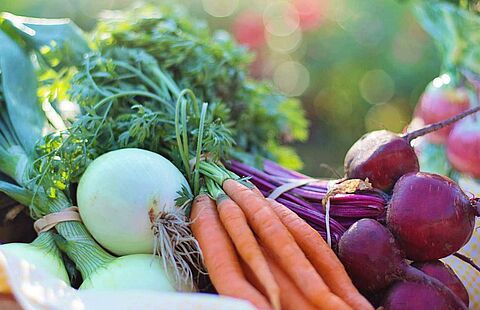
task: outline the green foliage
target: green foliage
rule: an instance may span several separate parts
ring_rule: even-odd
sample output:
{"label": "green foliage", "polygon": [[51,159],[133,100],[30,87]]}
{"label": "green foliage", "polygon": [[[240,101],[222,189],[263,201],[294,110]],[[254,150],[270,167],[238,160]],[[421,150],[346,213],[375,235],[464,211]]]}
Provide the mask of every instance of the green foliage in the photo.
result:
{"label": "green foliage", "polygon": [[[221,118],[224,123],[234,122],[234,138],[240,149],[276,159],[271,150],[283,142],[306,141],[308,124],[302,112],[300,103],[296,100],[287,98],[275,92],[268,84],[248,78],[247,70],[253,56],[233,41],[226,32],[218,32],[212,36],[204,23],[193,19],[178,7],[163,7],[159,9],[145,7],[120,14],[115,14],[114,18],[101,20],[94,34],[94,40],[101,50],[116,45],[143,49],[153,56],[164,70],[168,72],[181,88],[190,88],[200,100],[227,107]],[[289,153],[296,154],[291,149]],[[268,150],[265,145],[271,146]]]}
{"label": "green foliage", "polygon": [[100,49],[113,45],[118,45],[133,48],[141,48],[153,56],[165,71],[169,72],[181,88],[190,88],[200,100],[212,102],[221,101],[233,104],[238,91],[246,78],[246,69],[251,56],[245,49],[235,44],[226,32],[216,36],[210,34],[205,23],[194,20],[183,10],[177,6],[161,6],[160,10],[153,7],[144,7],[115,14],[111,19],[105,18],[100,20],[97,28],[94,32],[94,41],[98,44]]}
{"label": "green foliage", "polygon": [[[56,196],[56,190],[64,190],[72,182],[77,181],[90,161],[106,152],[120,148],[133,147],[147,149],[161,154],[172,160],[177,167],[182,168],[182,152],[177,141],[177,130],[186,132],[186,153],[187,161],[195,156],[197,141],[199,137],[200,116],[195,98],[182,96],[173,80],[162,71],[155,59],[143,50],[126,48],[109,47],[104,49],[102,54],[98,52],[88,55],[71,82],[72,88],[70,92],[71,96],[82,108],[82,113],[67,131],[47,135],[37,149],[39,157],[34,166],[33,175],[37,176],[35,181],[49,188],[49,196]],[[223,158],[233,143],[229,130],[219,117],[225,113],[221,105],[211,105],[206,112],[203,122],[208,124],[204,133],[201,153],[210,154],[216,159]],[[176,117],[176,106],[188,100],[191,104],[185,111],[185,120],[178,125],[174,121]],[[189,168],[182,171],[188,176],[190,172]]]}
{"label": "green foliage", "polygon": [[[279,141],[305,140],[307,135],[307,124],[298,101],[276,94],[268,84],[245,78],[250,56],[243,48],[236,46],[229,37],[212,37],[206,29],[183,13],[174,13],[170,7],[159,10],[146,8],[126,14],[120,19],[103,19],[92,36],[94,50],[84,56],[82,65],[76,67],[73,77],[70,69],[60,62],[58,66],[67,68],[58,72],[63,78],[54,77],[48,78],[50,71],[46,71],[44,80],[53,82],[63,88],[68,84],[71,88],[67,97],[79,104],[82,113],[67,131],[53,133],[46,136],[37,148],[38,158],[35,162],[32,173],[35,182],[46,187],[50,196],[55,198],[58,190],[65,190],[71,182],[76,182],[91,161],[106,152],[120,148],[131,147],[147,149],[164,155],[183,171],[195,192],[199,189],[198,171],[191,173],[191,160],[203,155],[214,161],[228,158],[234,147],[242,151],[250,152],[254,155],[280,159],[291,166],[300,167],[302,163],[293,150],[286,147],[279,148]],[[201,114],[197,98],[210,103],[204,104]],[[46,94],[54,93],[47,82],[44,89]]]}
{"label": "green foliage", "polygon": [[421,151],[419,155],[419,160],[420,166],[422,171],[426,172],[435,173],[443,175],[447,175],[451,172],[452,168],[449,163],[446,155],[445,148],[443,145],[434,144],[426,142],[421,144]]}
{"label": "green foliage", "polygon": [[48,65],[58,69],[63,66],[80,64],[82,60],[82,55],[88,51],[89,49],[82,32],[74,23],[67,19],[52,19],[47,22],[41,19],[20,17],[9,13],[3,13],[0,17],[0,27],[10,34],[11,36],[19,39],[30,49],[36,50],[42,58]]}
{"label": "green foliage", "polygon": [[455,5],[439,1],[432,3],[420,2],[416,7],[416,12],[419,20],[424,28],[434,39],[439,47],[443,57],[444,70],[467,70],[480,76],[480,15]]}
{"label": "green foliage", "polygon": [[26,153],[31,154],[45,124],[45,118],[40,106],[36,95],[37,83],[34,69],[27,54],[13,40],[0,30],[0,64],[2,96],[3,100],[1,104],[0,108],[5,110],[11,123],[15,125],[12,133],[19,141]]}

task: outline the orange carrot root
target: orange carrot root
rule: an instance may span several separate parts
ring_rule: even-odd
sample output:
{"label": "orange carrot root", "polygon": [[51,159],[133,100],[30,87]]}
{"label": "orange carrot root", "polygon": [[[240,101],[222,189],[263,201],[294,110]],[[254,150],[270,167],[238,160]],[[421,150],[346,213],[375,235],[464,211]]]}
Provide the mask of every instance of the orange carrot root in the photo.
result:
{"label": "orange carrot root", "polygon": [[[300,309],[305,310],[315,310],[316,308],[309,302],[295,285],[292,281],[271,258],[267,258],[270,268],[274,272],[274,276],[278,283],[281,291],[280,295],[281,307],[282,310],[296,310]],[[258,279],[250,268],[242,261],[242,268],[244,271],[248,280],[258,289],[259,289],[262,293],[264,289]]]}
{"label": "orange carrot root", "polygon": [[268,199],[273,210],[287,228],[305,254],[332,292],[341,298],[354,309],[374,309],[367,299],[361,295],[353,284],[344,267],[338,258],[318,232],[316,231],[295,213],[281,204],[273,200]]}
{"label": "orange carrot root", "polygon": [[227,196],[225,195],[217,199],[217,208],[221,222],[234,244],[237,251],[242,259],[256,275],[265,289],[267,295],[274,309],[280,310],[280,290],[265,258],[255,237],[248,224],[244,214],[238,205]]}
{"label": "orange carrot root", "polygon": [[218,293],[222,295],[248,300],[256,307],[263,310],[270,310],[272,307],[264,296],[252,285],[247,281],[241,268],[240,263],[233,244],[223,226],[219,218],[216,207],[215,202],[205,195],[201,195],[196,198],[193,204],[191,212],[191,220],[194,222],[191,224],[192,232],[199,243],[202,251],[205,265],[209,273],[210,278]]}
{"label": "orange carrot root", "polygon": [[340,298],[332,293],[295,241],[293,237],[272,209],[268,200],[258,195],[258,193],[233,180],[228,180],[223,183],[223,188],[228,195],[237,203],[244,213],[250,226],[268,251],[279,265],[293,281],[309,301],[315,306],[320,309],[353,309]]}

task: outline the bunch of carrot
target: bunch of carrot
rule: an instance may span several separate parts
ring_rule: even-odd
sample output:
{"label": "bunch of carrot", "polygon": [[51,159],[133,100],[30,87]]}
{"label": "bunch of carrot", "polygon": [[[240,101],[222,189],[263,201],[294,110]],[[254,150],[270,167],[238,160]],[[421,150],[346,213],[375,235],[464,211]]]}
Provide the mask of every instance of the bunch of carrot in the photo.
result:
{"label": "bunch of carrot", "polygon": [[319,233],[293,212],[278,202],[265,198],[257,188],[250,188],[235,180],[229,179],[221,184],[223,190],[213,199],[206,195],[200,195],[194,201],[191,212],[192,230],[201,247],[205,264],[214,287],[219,294],[248,300],[259,309],[373,309],[370,303],[357,291],[341,263]]}

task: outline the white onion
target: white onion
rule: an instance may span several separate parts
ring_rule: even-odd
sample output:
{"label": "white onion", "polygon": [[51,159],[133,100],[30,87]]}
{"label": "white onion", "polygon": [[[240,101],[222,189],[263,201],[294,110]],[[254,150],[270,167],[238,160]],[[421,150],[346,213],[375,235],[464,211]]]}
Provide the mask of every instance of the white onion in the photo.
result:
{"label": "white onion", "polygon": [[160,155],[149,151],[138,149],[122,149],[107,153],[94,160],[89,166],[81,178],[78,188],[77,195],[78,205],[82,219],[89,231],[100,244],[114,254],[121,255],[145,253],[153,253],[154,247],[154,234],[151,228],[152,224],[151,220],[152,212],[155,217],[160,211],[167,212],[178,212],[174,202],[183,186],[188,187],[187,181],[177,168],[169,161]]}
{"label": "white onion", "polygon": [[8,243],[0,246],[0,252],[5,254],[12,255],[19,259],[24,260],[39,269],[43,270],[47,273],[56,278],[70,284],[69,278],[62,260],[58,253],[41,248],[31,244],[21,243]]}
{"label": "white onion", "polygon": [[143,289],[167,292],[174,292],[175,290],[169,282],[167,273],[163,268],[158,258],[147,254],[138,254],[134,255],[129,255],[117,258],[110,263],[98,270],[82,283],[80,289]]}
{"label": "white onion", "polygon": [[77,201],[82,220],[91,234],[102,246],[117,255],[142,254],[158,254],[165,270],[169,270],[168,274],[172,284],[179,290],[183,290],[187,287],[194,288],[191,267],[200,265],[199,261],[200,250],[197,242],[190,231],[188,217],[185,213],[185,206],[179,207],[175,203],[183,188],[190,192],[188,183],[180,171],[169,161],[160,155],[149,151],[138,149],[121,149],[104,154],[93,161],[88,167],[81,178],[77,192]]}

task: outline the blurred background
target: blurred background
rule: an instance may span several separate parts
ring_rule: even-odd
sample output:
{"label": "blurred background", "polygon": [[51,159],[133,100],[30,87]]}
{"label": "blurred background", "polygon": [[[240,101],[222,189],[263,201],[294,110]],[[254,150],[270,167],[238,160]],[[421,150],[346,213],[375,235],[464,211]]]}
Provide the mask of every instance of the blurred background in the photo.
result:
{"label": "blurred background", "polygon": [[[304,171],[312,175],[332,176],[332,172],[325,168],[323,163],[341,173],[344,154],[355,140],[367,131],[382,128],[400,132],[410,120],[413,108],[427,83],[439,74],[440,59],[433,43],[414,18],[409,2],[362,0],[182,0],[175,3],[183,3],[196,16],[207,21],[211,29],[223,29],[229,32],[241,43],[248,46],[257,56],[251,68],[251,74],[258,78],[270,79],[275,87],[287,95],[300,97],[311,123],[309,141],[295,145],[305,164]],[[15,14],[39,17],[69,17],[85,30],[93,28],[96,16],[104,9],[121,9],[132,5],[133,0],[23,0],[7,1],[0,1],[0,11],[8,11]]]}

